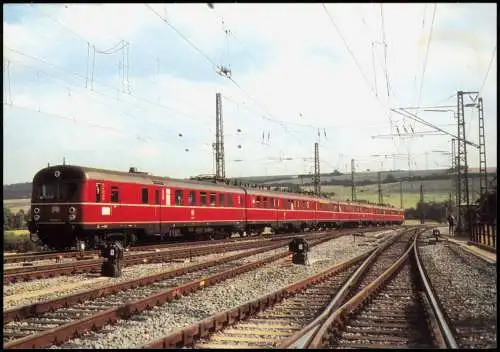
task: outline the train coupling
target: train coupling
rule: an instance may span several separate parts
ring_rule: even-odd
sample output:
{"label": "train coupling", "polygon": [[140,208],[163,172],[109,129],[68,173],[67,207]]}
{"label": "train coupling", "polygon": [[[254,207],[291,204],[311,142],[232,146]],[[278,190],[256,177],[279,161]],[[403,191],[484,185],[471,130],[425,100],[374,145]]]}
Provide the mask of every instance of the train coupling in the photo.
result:
{"label": "train coupling", "polygon": [[101,266],[101,275],[109,277],[120,277],[122,273],[123,262],[124,254],[124,250],[123,246],[120,242],[116,241],[117,242],[106,243],[102,245],[101,251],[101,255],[104,259],[104,260]]}
{"label": "train coupling", "polygon": [[292,257],[292,262],[295,264],[304,265],[308,264],[308,260],[307,253],[309,250],[309,245],[305,239],[300,237],[296,238],[294,238],[289,244],[289,251],[293,252]]}

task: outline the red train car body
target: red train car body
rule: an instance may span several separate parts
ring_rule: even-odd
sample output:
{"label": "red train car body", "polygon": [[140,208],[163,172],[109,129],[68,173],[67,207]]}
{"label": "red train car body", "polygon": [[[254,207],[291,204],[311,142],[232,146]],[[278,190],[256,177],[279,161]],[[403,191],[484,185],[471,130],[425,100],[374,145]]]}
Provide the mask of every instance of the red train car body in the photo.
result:
{"label": "red train car body", "polygon": [[30,232],[37,235],[41,242],[53,248],[63,248],[74,246],[77,241],[84,241],[91,246],[110,236],[120,236],[126,242],[131,243],[152,235],[159,235],[162,239],[183,234],[226,234],[259,231],[268,226],[275,231],[310,228],[352,225],[401,224],[404,220],[404,212],[399,209],[357,203],[341,202],[306,195],[208,183],[159,177],[137,172],[122,172],[68,165],[58,165],[42,169],[34,176],[31,206],[32,219],[29,225]]}

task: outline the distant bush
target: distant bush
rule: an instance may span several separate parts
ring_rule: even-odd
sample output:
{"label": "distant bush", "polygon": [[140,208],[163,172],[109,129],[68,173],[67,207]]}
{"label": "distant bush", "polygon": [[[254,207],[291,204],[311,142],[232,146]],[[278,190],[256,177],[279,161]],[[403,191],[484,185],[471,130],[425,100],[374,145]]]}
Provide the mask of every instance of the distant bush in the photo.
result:
{"label": "distant bush", "polygon": [[30,217],[29,211],[27,212],[21,209],[18,213],[14,213],[8,208],[4,207],[4,230],[23,229],[27,229],[27,223]]}
{"label": "distant bush", "polygon": [[36,251],[41,249],[41,247],[30,240],[29,234],[22,235],[18,235],[12,232],[6,231],[4,233],[4,251],[16,251],[21,252]]}

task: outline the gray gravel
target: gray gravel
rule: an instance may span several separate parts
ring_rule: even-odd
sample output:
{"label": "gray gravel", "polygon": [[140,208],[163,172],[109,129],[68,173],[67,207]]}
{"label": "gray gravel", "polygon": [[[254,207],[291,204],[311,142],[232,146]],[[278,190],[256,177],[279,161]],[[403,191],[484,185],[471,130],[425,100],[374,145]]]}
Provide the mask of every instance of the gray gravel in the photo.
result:
{"label": "gray gravel", "polygon": [[[224,311],[269,293],[273,292],[282,287],[317,273],[333,265],[349,259],[371,249],[387,236],[396,233],[392,231],[381,231],[353,240],[353,236],[346,236],[326,242],[311,249],[309,256],[310,262],[309,266],[289,265],[286,259],[271,263],[256,270],[225,281],[220,284],[209,287],[161,306],[135,315],[129,320],[120,320],[114,325],[109,325],[99,332],[90,332],[81,337],[69,341],[58,348],[131,348],[138,347],[164,336],[173,331],[210,316],[218,312]],[[380,234],[378,238],[373,234]]]}
{"label": "gray gravel", "polygon": [[[142,277],[159,273],[223,257],[242,253],[249,250],[240,250],[223,253],[194,257],[190,260],[163,263],[143,264],[131,266],[124,268],[122,276],[118,278],[101,277],[100,274],[81,274],[70,276],[62,276],[51,278],[15,283],[3,287],[3,311],[16,307],[36,303],[42,301],[58,298],[74,293],[118,283],[135,278]],[[50,291],[52,288],[63,288],[60,290],[44,293],[42,290]],[[27,297],[21,295],[32,294],[34,295]],[[75,287],[68,287],[74,283]]]}
{"label": "gray gravel", "polygon": [[[421,246],[420,252],[430,280],[442,304],[458,333],[457,342],[460,348],[486,348],[496,346],[497,291],[496,286],[496,267],[454,246],[440,242],[435,245]],[[453,252],[450,248],[454,248]]]}

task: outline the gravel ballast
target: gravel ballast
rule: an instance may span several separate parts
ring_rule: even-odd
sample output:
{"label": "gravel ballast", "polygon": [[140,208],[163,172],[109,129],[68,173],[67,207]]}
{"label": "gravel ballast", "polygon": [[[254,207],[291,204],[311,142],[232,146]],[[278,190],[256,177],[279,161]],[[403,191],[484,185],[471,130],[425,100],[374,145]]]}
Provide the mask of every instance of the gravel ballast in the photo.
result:
{"label": "gravel ballast", "polygon": [[[240,275],[216,285],[208,287],[179,299],[135,315],[128,320],[120,320],[114,325],[109,325],[99,332],[90,332],[79,338],[74,338],[58,348],[131,348],[138,347],[164,336],[173,331],[208,317],[216,313],[227,310],[244,303],[275,291],[285,286],[320,272],[331,266],[347,260],[370,250],[389,235],[396,233],[386,230],[367,234],[363,237],[344,236],[324,243],[312,248],[309,253],[309,265],[305,266],[297,265],[289,265],[286,259],[271,263],[251,272]],[[258,255],[262,258],[269,256],[269,252],[264,255]]]}
{"label": "gravel ballast", "polygon": [[491,348],[496,342],[497,295],[496,284],[496,267],[453,245],[440,242],[435,245],[421,246],[420,251],[422,260],[432,284],[445,310],[451,321],[451,325],[457,330],[457,341],[459,348]]}
{"label": "gravel ballast", "polygon": [[[122,276],[118,278],[102,277],[98,274],[81,274],[69,276],[60,276],[51,278],[22,282],[14,283],[3,287],[3,311],[17,307],[53,299],[60,298],[67,295],[87,290],[119,283],[132,279],[147,276],[212,260],[245,252],[246,250],[238,250],[229,252],[196,257],[184,261],[161,263],[143,264],[125,267]],[[51,292],[44,293],[42,290],[50,291],[52,288],[56,289]]]}

